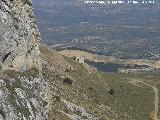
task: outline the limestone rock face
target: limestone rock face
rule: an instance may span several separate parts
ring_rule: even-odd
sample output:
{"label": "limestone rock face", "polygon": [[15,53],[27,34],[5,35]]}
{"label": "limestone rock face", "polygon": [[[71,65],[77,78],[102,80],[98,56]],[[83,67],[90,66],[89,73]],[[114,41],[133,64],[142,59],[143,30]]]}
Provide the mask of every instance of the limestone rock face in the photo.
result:
{"label": "limestone rock face", "polygon": [[34,67],[39,67],[40,64],[39,53],[40,55],[38,43],[40,38],[40,35],[36,25],[32,9],[32,4],[31,0],[0,0],[0,66],[4,69],[21,70],[19,69],[25,70]]}
{"label": "limestone rock face", "polygon": [[32,4],[31,0],[0,0],[0,120],[47,120],[47,114],[45,107],[47,103],[45,99],[46,99],[44,94],[45,82],[40,71],[41,65],[39,46],[40,35],[36,26],[34,17],[32,9]]}
{"label": "limestone rock face", "polygon": [[[16,75],[16,77],[8,75],[8,74],[5,73],[0,75],[0,120],[46,120],[47,118],[47,111],[45,107],[46,104],[45,99],[43,95],[44,83],[43,79],[39,76],[26,76],[26,73],[15,73]],[[9,73],[12,72],[14,71],[9,71]]]}

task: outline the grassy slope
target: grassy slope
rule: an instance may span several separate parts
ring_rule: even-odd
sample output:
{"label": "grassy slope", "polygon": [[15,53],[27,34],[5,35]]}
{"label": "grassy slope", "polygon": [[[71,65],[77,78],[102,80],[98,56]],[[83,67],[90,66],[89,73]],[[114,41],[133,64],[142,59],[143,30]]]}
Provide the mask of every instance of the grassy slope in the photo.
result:
{"label": "grassy slope", "polygon": [[[79,106],[83,107],[90,113],[96,116],[101,117],[102,120],[108,120],[112,119],[119,120],[151,120],[152,116],[151,112],[152,113],[154,109],[154,94],[153,90],[149,87],[144,85],[137,86],[130,83],[129,81],[135,79],[141,79],[141,80],[156,86],[160,89],[160,84],[158,84],[159,76],[141,75],[137,76],[125,74],[105,73],[98,73],[91,70],[87,69],[82,65],[66,57],[61,56],[63,60],[61,60],[60,66],[53,70],[49,70],[47,66],[43,68],[43,73],[44,77],[48,80],[50,84],[50,88],[53,92],[51,94],[51,100],[50,98],[52,109],[49,116],[51,120],[53,119],[58,120],[67,120],[70,118],[64,113],[71,114],[80,114],[79,111],[74,112],[67,108],[63,101],[64,99]],[[60,56],[55,52],[51,52],[50,50],[43,47],[42,52],[43,56],[51,66],[57,66],[58,60],[56,64],[51,59],[54,58],[54,60],[59,59]],[[71,84],[66,83],[62,77],[62,75],[67,78],[68,76],[72,82]],[[66,63],[70,65],[74,70],[66,71],[67,67],[65,65]],[[113,89],[115,93],[112,96],[109,92],[110,89]],[[44,50],[47,55],[43,54]],[[60,75],[57,71],[61,71]]]}

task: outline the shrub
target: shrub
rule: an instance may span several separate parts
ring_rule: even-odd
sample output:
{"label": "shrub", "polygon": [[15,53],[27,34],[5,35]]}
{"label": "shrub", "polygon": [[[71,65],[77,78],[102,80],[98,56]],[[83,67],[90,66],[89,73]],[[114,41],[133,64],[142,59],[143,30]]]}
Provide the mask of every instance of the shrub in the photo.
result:
{"label": "shrub", "polygon": [[114,95],[115,93],[116,92],[112,89],[110,89],[109,92],[110,95]]}
{"label": "shrub", "polygon": [[67,85],[72,85],[73,81],[69,78],[68,77],[64,79],[63,82],[64,83],[69,84]]}

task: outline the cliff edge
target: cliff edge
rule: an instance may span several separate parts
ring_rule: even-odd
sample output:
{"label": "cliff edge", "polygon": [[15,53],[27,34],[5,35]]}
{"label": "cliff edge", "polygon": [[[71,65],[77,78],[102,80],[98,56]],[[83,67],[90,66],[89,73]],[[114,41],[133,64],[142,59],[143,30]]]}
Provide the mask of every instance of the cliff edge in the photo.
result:
{"label": "cliff edge", "polygon": [[40,39],[40,35],[36,25],[32,9],[32,4],[31,0],[1,0],[0,3],[0,65],[4,70],[8,69],[17,70],[24,70],[29,69],[33,67],[39,67],[40,63],[39,54],[40,54],[39,49],[39,45],[38,43]]}
{"label": "cliff edge", "polygon": [[44,80],[40,72],[41,66],[41,61],[40,56],[39,45],[40,35],[36,25],[33,13],[31,0],[0,0],[0,120],[45,120],[47,117],[45,106],[47,103],[45,100],[44,92],[45,84]]}

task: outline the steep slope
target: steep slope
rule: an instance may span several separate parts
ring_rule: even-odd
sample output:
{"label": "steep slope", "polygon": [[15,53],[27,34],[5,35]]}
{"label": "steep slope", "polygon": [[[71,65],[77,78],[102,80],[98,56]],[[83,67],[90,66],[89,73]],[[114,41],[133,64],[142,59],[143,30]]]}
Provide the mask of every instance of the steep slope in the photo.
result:
{"label": "steep slope", "polygon": [[44,91],[44,84],[45,84],[40,72],[41,68],[40,54],[39,47],[39,41],[40,39],[39,34],[32,11],[32,4],[31,0],[1,0],[0,3],[0,120],[46,120],[45,97],[43,93]]}
{"label": "steep slope", "polygon": [[84,65],[64,56],[59,55],[57,52],[49,49],[46,45],[42,44],[40,48],[42,54],[43,68],[43,77],[47,80],[49,85],[48,90],[49,97],[48,98],[49,102],[47,106],[51,107],[49,111],[49,116],[48,120],[78,120],[76,119],[82,120],[86,119],[87,120],[156,120],[155,117],[159,116],[159,110],[154,111],[157,107],[157,103],[154,103],[155,99],[159,102],[157,98],[158,91],[154,91],[154,89],[158,90],[160,89],[160,85],[159,81],[160,77],[159,75],[141,74],[139,75],[125,74],[109,73],[97,72]]}

